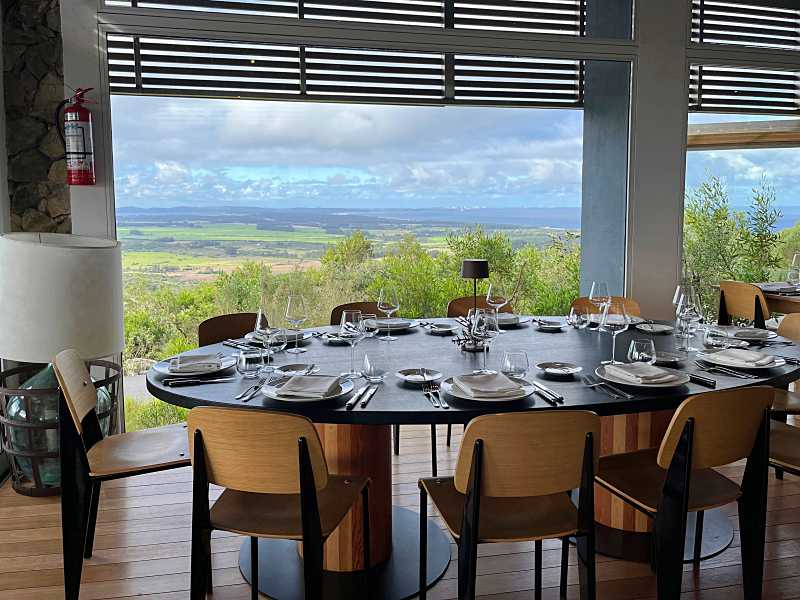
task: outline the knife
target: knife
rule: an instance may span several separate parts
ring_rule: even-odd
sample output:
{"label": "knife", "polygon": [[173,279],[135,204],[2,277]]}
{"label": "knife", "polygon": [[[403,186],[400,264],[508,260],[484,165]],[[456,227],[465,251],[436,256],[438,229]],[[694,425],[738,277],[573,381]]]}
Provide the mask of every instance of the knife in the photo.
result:
{"label": "knife", "polygon": [[689,376],[690,381],[703,386],[711,388],[716,388],[716,380],[709,378],[704,377],[696,374],[690,373]]}
{"label": "knife", "polygon": [[365,385],[365,386],[355,392],[351,398],[346,402],[345,407],[347,410],[351,410],[355,405],[359,399],[366,391],[369,387],[369,385]]}
{"label": "knife", "polygon": [[238,379],[234,377],[227,377],[229,378],[205,379],[175,379],[163,380],[162,383],[168,387],[172,387],[196,385],[232,382]]}
{"label": "knife", "polygon": [[557,403],[562,403],[563,405],[564,400],[562,396],[549,388],[540,383],[536,381],[530,382],[538,389],[549,396],[553,400]]}
{"label": "knife", "polygon": [[550,396],[538,388],[534,389],[534,393],[543,399],[552,406],[557,407],[558,403],[554,400],[550,398]]}
{"label": "knife", "polygon": [[378,386],[374,385],[366,394],[361,402],[361,408],[365,408],[370,400],[378,390]]}

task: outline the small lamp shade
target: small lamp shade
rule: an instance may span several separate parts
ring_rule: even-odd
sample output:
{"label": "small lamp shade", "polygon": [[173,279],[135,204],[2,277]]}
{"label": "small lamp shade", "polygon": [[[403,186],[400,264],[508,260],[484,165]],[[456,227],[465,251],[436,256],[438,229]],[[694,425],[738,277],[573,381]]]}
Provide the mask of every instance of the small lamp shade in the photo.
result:
{"label": "small lamp shade", "polygon": [[465,259],[462,261],[461,272],[462,278],[477,279],[485,279],[489,277],[489,267],[488,260],[484,259]]}
{"label": "small lamp shade", "polygon": [[85,360],[111,356],[124,349],[121,252],[119,243],[113,240],[61,234],[14,233],[0,236],[0,357],[19,362],[43,363],[51,362],[57,353],[67,348],[75,348]]}

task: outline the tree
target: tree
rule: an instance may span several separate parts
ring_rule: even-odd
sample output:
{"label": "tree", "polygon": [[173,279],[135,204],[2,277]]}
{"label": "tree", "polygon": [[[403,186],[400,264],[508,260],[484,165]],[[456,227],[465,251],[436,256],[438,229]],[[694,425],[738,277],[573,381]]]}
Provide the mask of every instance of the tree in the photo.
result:
{"label": "tree", "polygon": [[360,265],[374,257],[374,246],[372,242],[366,238],[363,232],[359,230],[344,238],[332,245],[328,245],[321,259],[322,266],[327,269],[352,268]]}

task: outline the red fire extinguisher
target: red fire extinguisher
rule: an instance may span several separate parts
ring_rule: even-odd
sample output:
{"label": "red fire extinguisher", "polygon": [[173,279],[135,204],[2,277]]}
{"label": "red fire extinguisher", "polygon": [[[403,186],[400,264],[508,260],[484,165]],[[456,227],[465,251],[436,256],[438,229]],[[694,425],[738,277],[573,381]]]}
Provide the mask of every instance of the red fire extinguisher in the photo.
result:
{"label": "red fire extinguisher", "polygon": [[56,122],[60,123],[59,114],[63,106],[63,132],[59,124],[58,129],[66,150],[65,158],[67,163],[67,185],[92,185],[96,184],[94,161],[92,123],[92,114],[85,105],[87,101],[83,96],[94,88],[83,89],[78,87],[74,96],[61,102],[56,112]]}

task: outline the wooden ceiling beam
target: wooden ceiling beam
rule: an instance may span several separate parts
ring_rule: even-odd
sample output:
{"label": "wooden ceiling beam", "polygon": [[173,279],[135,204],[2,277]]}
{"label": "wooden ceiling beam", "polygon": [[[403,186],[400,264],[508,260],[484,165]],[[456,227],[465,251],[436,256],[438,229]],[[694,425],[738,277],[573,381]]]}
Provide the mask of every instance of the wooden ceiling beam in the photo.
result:
{"label": "wooden ceiling beam", "polygon": [[744,149],[765,148],[781,148],[800,147],[800,119],[741,122],[730,122],[707,124],[690,124],[688,131],[688,150]]}

